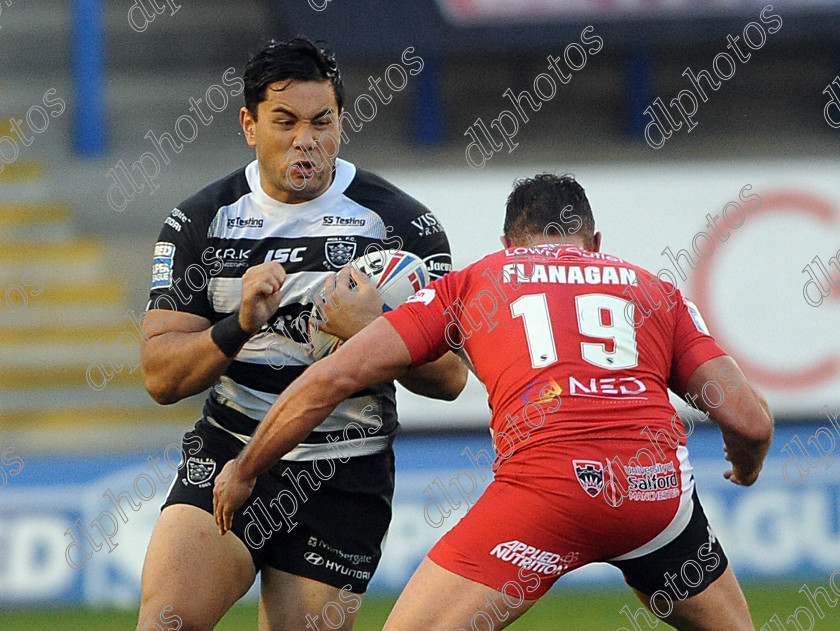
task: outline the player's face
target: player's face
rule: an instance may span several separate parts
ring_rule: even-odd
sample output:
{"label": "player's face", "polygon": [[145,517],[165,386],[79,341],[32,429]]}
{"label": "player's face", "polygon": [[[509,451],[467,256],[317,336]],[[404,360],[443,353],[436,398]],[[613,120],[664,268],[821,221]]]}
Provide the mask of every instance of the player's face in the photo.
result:
{"label": "player's face", "polygon": [[246,108],[241,108],[240,119],[248,144],[255,147],[260,168],[262,188],[270,197],[285,203],[301,203],[321,195],[331,184],[340,137],[338,106],[332,84],[326,81],[282,81],[271,84],[266,91],[266,99],[258,104],[256,121]]}

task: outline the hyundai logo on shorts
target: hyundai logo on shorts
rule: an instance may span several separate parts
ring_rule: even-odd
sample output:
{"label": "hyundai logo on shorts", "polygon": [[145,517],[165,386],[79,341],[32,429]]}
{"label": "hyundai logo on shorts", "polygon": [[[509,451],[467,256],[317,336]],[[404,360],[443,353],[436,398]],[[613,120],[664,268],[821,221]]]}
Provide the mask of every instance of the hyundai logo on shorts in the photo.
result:
{"label": "hyundai logo on shorts", "polygon": [[304,554],[304,559],[308,562],[314,565],[319,566],[325,564],[325,559],[320,555],[314,552],[309,551]]}

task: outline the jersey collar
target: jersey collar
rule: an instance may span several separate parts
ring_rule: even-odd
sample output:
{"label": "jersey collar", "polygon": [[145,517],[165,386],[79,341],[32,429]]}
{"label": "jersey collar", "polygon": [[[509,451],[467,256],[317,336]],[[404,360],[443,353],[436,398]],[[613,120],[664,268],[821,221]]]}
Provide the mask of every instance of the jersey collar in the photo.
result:
{"label": "jersey collar", "polygon": [[330,197],[341,196],[349,186],[356,174],[356,165],[341,159],[336,159],[335,172],[333,180],[327,190],[316,198],[297,204],[289,204],[278,201],[271,197],[263,190],[260,180],[259,164],[256,159],[247,165],[245,171],[246,179],[257,202],[261,205],[272,209],[299,213],[317,205],[319,206]]}

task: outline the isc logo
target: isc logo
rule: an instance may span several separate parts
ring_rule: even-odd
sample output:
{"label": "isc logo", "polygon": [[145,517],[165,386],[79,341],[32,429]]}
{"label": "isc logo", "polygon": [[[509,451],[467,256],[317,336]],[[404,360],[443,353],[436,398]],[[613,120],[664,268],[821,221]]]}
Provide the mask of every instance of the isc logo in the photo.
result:
{"label": "isc logo", "polygon": [[298,248],[288,248],[272,249],[267,252],[264,262],[276,261],[281,263],[290,262],[299,262],[303,261],[302,254],[306,251],[307,247],[300,247]]}

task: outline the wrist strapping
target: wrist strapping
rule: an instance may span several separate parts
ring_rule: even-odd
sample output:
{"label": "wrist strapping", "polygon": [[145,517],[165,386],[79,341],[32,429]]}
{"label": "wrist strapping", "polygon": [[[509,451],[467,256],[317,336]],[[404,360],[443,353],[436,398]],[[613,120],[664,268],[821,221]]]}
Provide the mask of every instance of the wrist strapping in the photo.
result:
{"label": "wrist strapping", "polygon": [[251,334],[244,330],[239,323],[239,310],[224,318],[211,327],[211,337],[214,342],[227,358],[233,358],[241,348],[250,338]]}

